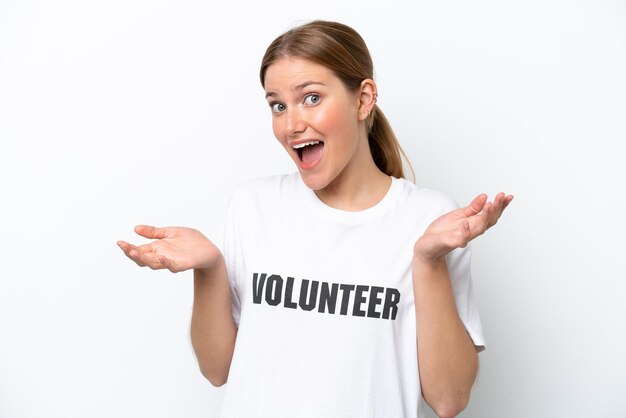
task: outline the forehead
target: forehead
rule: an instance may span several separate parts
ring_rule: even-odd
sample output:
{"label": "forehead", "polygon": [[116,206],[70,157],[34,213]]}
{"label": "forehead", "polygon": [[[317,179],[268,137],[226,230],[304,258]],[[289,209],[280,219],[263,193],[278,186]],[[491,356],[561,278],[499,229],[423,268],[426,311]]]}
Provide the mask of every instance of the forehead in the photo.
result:
{"label": "forehead", "polygon": [[324,66],[302,58],[294,57],[282,57],[267,68],[265,78],[265,89],[268,93],[286,89],[291,90],[305,82],[319,82],[327,85],[336,83],[340,81],[331,70]]}

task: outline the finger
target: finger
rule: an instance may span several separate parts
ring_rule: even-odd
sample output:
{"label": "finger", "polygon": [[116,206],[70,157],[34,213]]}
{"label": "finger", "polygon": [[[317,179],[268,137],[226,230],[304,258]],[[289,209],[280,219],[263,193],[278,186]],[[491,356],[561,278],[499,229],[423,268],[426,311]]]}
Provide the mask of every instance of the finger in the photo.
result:
{"label": "finger", "polygon": [[503,193],[498,193],[493,202],[485,202],[483,209],[477,216],[468,217],[471,233],[470,241],[471,240],[484,233],[498,222],[499,219],[507,205],[512,201],[513,196],[509,195],[508,196]]}
{"label": "finger", "polygon": [[138,225],[133,229],[137,234],[146,238],[153,239],[161,239],[166,237],[168,232],[168,228],[161,228],[149,225]]}
{"label": "finger", "polygon": [[501,206],[501,210],[504,210],[513,199],[513,195],[506,195],[505,193],[501,192],[496,196],[496,199],[494,200],[494,204],[498,205],[498,208],[500,204]]}
{"label": "finger", "polygon": [[129,258],[134,262],[142,268],[146,265],[137,258],[140,253],[137,247],[133,245],[123,241],[118,241],[118,245],[122,250],[128,258]]}
{"label": "finger", "polygon": [[487,194],[481,194],[476,197],[473,200],[470,204],[463,209],[463,214],[467,217],[476,215],[482,211],[487,201]]}
{"label": "finger", "polygon": [[132,251],[142,254],[151,253],[155,252],[155,249],[151,242],[143,245],[138,246],[124,242],[125,241],[119,241],[118,244],[127,255]]}
{"label": "finger", "polygon": [[162,266],[170,271],[174,273],[180,272],[182,270],[177,262],[174,261],[162,256],[159,256],[159,261],[161,265]]}
{"label": "finger", "polygon": [[499,209],[504,202],[505,195],[503,192],[499,192],[494,199],[494,206]]}
{"label": "finger", "polygon": [[506,207],[510,203],[512,199],[511,195],[508,196],[503,193],[499,193],[496,197],[494,204],[494,209],[491,220],[489,223],[489,227],[490,227],[496,224]]}
{"label": "finger", "polygon": [[468,218],[469,225],[471,233],[470,236],[470,240],[473,239],[482,234],[488,229],[493,216],[494,210],[494,206],[492,202],[486,202],[480,214],[479,215]]}
{"label": "finger", "polygon": [[506,207],[510,204],[514,197],[513,195],[508,195],[507,197],[506,195],[504,202],[502,210],[506,209]]}
{"label": "finger", "polygon": [[501,192],[496,195],[493,203],[491,212],[487,226],[487,229],[491,227],[496,224],[499,218],[502,213],[505,195],[505,194]]}
{"label": "finger", "polygon": [[136,263],[141,264],[150,268],[154,270],[164,268],[160,260],[161,256],[155,253],[142,253],[131,251],[131,255]]}
{"label": "finger", "polygon": [[124,241],[120,240],[118,242],[117,240],[117,245],[126,253],[127,251],[131,246],[132,245]]}
{"label": "finger", "polygon": [[486,209],[488,206],[488,210],[484,210],[481,214],[485,219],[484,229],[483,233],[488,229],[495,225],[498,221],[503,212],[506,207],[510,202],[512,200],[512,196],[507,196],[503,193],[499,193],[494,200],[493,204],[486,204]]}
{"label": "finger", "polygon": [[138,246],[133,245],[123,241],[118,241],[118,244],[122,249],[128,258],[132,260],[137,264],[142,267],[148,266],[152,268],[162,268],[159,262],[158,257],[153,246],[149,244]]}
{"label": "finger", "polygon": [[133,250],[129,253],[129,258],[134,261],[137,265],[141,267],[145,267],[146,266],[145,262],[141,261],[141,260],[139,257],[139,253]]}
{"label": "finger", "polygon": [[138,247],[128,243],[124,241],[118,241],[117,243],[119,247],[120,247],[127,257],[134,259],[131,253],[135,252],[139,253],[140,252]]}

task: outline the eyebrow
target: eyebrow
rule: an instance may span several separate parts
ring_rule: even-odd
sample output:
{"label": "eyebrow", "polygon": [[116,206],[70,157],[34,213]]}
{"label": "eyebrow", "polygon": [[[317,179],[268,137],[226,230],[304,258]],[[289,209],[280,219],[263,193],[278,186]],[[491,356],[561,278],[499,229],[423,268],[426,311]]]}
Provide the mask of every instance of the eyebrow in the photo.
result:
{"label": "eyebrow", "polygon": [[[294,91],[301,90],[308,86],[313,85],[317,85],[326,86],[324,83],[316,81],[306,81],[300,84],[299,84],[293,88]],[[278,95],[277,94],[271,91],[270,91],[266,93],[265,98],[270,97],[275,97]]]}

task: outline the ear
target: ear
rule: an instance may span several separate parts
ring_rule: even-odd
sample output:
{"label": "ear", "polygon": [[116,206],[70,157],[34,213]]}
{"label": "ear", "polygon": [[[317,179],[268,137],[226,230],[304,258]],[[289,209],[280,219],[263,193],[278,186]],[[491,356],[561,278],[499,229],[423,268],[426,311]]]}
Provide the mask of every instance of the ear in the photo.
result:
{"label": "ear", "polygon": [[375,83],[372,79],[366,79],[361,82],[359,90],[359,107],[358,111],[359,121],[363,121],[367,119],[375,105],[377,100],[377,87]]}

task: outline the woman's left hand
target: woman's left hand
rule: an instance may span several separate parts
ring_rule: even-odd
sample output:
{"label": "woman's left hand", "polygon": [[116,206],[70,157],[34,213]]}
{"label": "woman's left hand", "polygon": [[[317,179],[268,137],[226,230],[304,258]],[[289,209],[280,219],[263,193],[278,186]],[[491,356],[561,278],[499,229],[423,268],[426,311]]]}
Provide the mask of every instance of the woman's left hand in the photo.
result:
{"label": "woman's left hand", "polygon": [[465,247],[471,240],[482,234],[488,229],[497,223],[504,210],[513,199],[513,196],[499,193],[492,202],[487,202],[487,195],[483,194],[476,197],[468,206],[457,209],[441,216],[431,223],[422,236],[417,241],[414,246],[414,256],[420,261],[437,264],[443,260],[446,254],[457,248]]}

